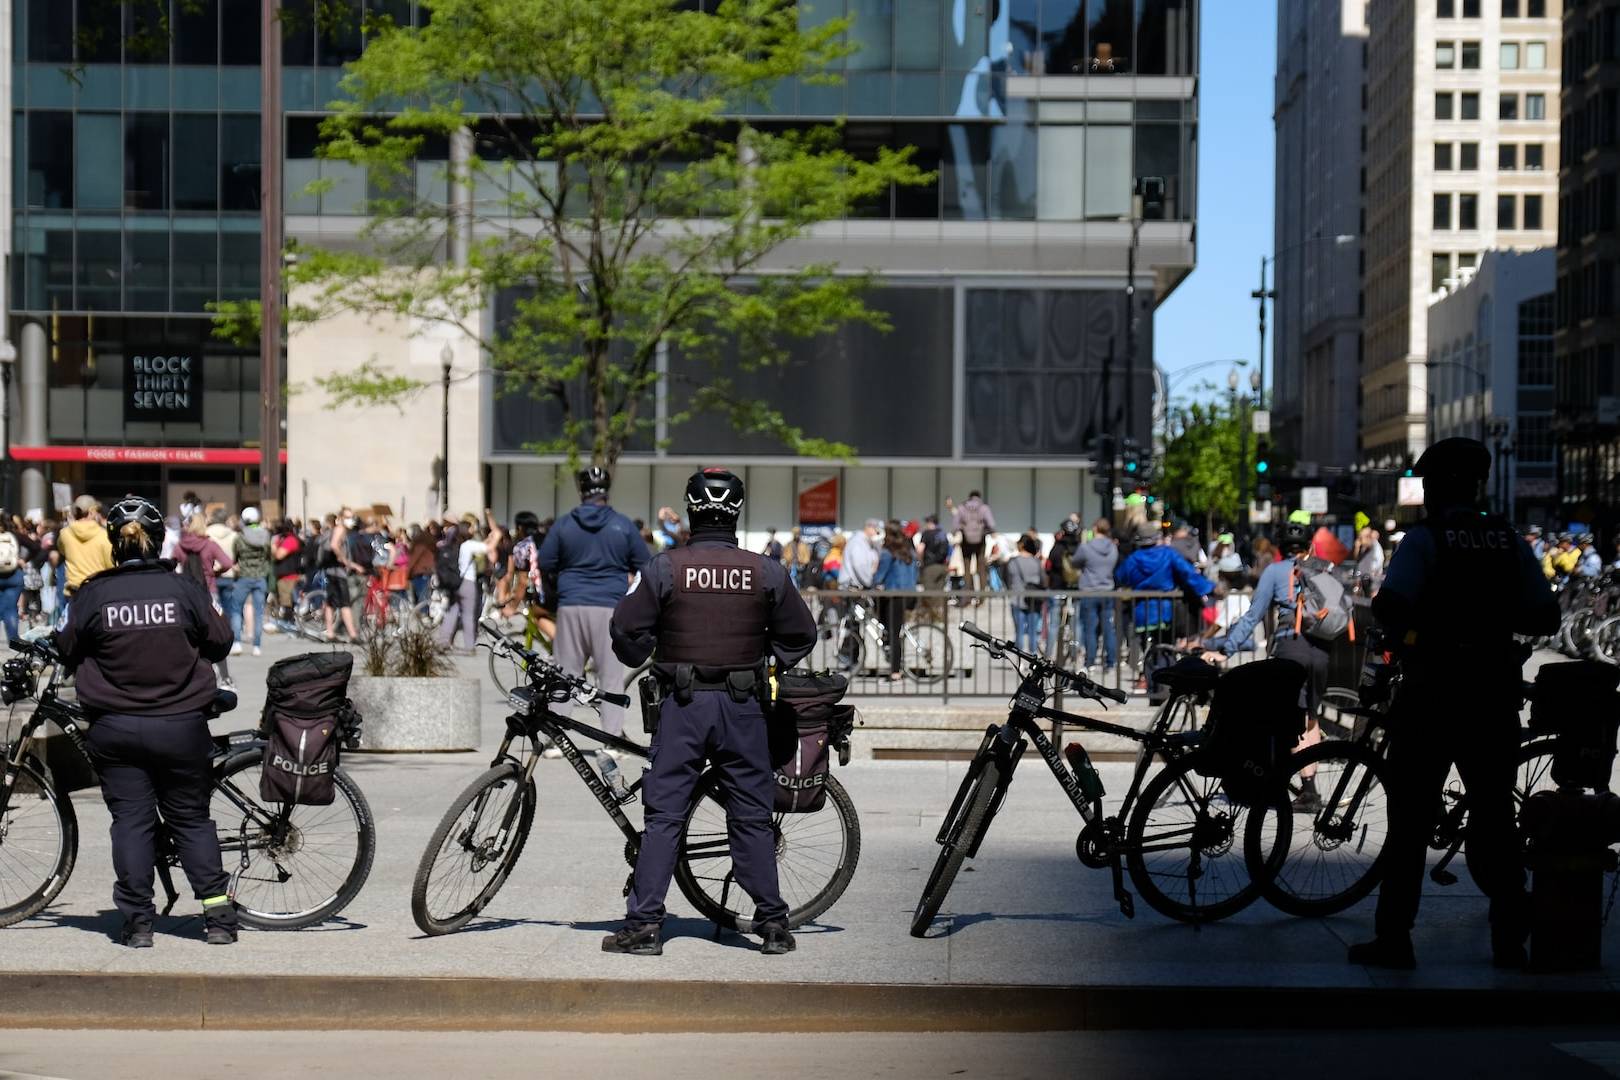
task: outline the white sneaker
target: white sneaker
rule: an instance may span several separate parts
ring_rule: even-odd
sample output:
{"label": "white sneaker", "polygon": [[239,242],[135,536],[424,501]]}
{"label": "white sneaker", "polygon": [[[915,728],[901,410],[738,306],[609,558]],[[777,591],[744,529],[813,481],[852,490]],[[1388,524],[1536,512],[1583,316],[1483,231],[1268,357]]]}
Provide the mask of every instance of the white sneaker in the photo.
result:
{"label": "white sneaker", "polygon": [[559,759],[563,757],[562,751],[554,745],[548,745],[543,750],[541,756],[546,759]]}
{"label": "white sneaker", "polygon": [[254,646],[252,649],[252,656],[258,657],[262,655],[262,650],[260,646]]}
{"label": "white sneaker", "polygon": [[617,762],[623,758],[623,753],[615,749],[604,746],[598,748],[596,752],[599,755],[605,756]]}
{"label": "white sneaker", "polygon": [[235,641],[232,645],[230,655],[234,656],[241,655],[243,651],[242,643],[239,641]]}

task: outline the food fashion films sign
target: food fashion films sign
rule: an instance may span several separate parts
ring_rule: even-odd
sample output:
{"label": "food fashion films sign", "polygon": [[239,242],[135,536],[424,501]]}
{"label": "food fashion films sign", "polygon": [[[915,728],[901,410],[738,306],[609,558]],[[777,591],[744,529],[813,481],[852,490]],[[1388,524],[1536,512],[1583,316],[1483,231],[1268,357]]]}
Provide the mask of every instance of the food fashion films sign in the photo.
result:
{"label": "food fashion films sign", "polygon": [[202,417],[203,373],[202,356],[197,352],[173,351],[159,347],[131,347],[125,357],[124,382],[124,422],[170,423],[175,422],[199,422]]}

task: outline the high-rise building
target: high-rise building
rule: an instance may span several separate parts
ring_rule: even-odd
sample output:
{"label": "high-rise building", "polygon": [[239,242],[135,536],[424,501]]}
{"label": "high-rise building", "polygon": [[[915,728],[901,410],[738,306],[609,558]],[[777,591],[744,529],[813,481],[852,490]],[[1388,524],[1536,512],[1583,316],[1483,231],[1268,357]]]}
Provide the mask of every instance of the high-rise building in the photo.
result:
{"label": "high-rise building", "polygon": [[1613,523],[1620,510],[1620,290],[1620,122],[1620,3],[1615,0],[1566,0],[1563,25],[1563,139],[1561,152],[1555,349],[1556,357],[1557,436],[1561,448],[1560,491],[1562,505],[1572,518]]}
{"label": "high-rise building", "polygon": [[1279,5],[1275,119],[1276,136],[1273,439],[1280,451],[1299,462],[1341,467],[1357,460],[1357,403],[1361,341],[1361,241],[1363,206],[1367,45],[1366,0],[1297,0]]}
{"label": "high-rise building", "polygon": [[[1486,249],[1531,249],[1554,243],[1557,179],[1549,164],[1558,159],[1560,0],[1368,0],[1368,109],[1364,316],[1360,422],[1362,465],[1387,468],[1398,466],[1421,451],[1426,442],[1428,305],[1436,295],[1464,278]],[[1393,502],[1393,482],[1387,492],[1362,492],[1380,502]]]}

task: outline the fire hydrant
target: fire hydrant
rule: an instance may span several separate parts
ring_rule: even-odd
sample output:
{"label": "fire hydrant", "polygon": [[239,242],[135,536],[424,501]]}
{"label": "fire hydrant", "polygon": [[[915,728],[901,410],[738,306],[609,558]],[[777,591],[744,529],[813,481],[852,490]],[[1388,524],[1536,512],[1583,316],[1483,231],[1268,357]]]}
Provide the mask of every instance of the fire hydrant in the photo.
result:
{"label": "fire hydrant", "polygon": [[1620,795],[1607,792],[1592,794],[1571,786],[1532,794],[1523,807],[1520,822],[1527,839],[1527,865],[1532,873],[1530,961],[1535,971],[1591,970],[1601,967],[1601,939],[1605,906],[1603,874],[1616,869],[1617,855],[1609,846],[1620,841]]}

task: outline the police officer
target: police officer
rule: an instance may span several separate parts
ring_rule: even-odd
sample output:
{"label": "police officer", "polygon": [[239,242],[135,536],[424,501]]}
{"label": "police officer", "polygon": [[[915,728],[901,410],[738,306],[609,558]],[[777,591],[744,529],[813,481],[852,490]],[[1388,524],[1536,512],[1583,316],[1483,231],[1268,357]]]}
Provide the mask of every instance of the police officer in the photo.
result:
{"label": "police officer", "polygon": [[1403,679],[1390,720],[1388,867],[1376,909],[1376,939],[1349,948],[1351,963],[1396,968],[1415,967],[1411,933],[1418,909],[1427,850],[1446,777],[1454,761],[1470,796],[1466,856],[1472,877],[1489,898],[1493,957],[1499,967],[1524,967],[1529,903],[1512,802],[1518,745],[1522,655],[1513,634],[1540,635],[1557,631],[1558,606],[1529,548],[1507,520],[1479,510],[1490,466],[1489,450],[1475,439],[1451,438],[1435,443],[1419,458],[1414,471],[1423,478],[1426,518],[1408,531],[1388,567],[1372,610],[1402,666]]}
{"label": "police officer", "polygon": [[726,469],[707,468],[691,476],[686,489],[690,543],[655,556],[612,615],[611,632],[615,652],[628,667],[640,666],[650,655],[664,694],[651,747],[651,767],[644,784],[645,826],[623,928],[603,941],[603,951],[657,956],[662,951],[660,933],[682,822],[705,759],[717,765],[725,788],[730,846],[738,884],[754,899],[763,954],[791,952],[796,945],[786,923],[788,909],[779,892],[772,819],[775,785],[762,703],[769,697],[767,662],[772,656],[783,670],[810,653],[817,638],[814,621],[782,564],[738,548],[736,530],[745,495],[742,481]]}
{"label": "police officer", "polygon": [[111,833],[115,874],[114,903],[125,918],[119,941],[135,949],[153,946],[155,838],[160,816],[176,843],[185,874],[203,907],[208,944],[231,944],[237,938],[237,913],[229,897],[215,825],[209,817],[211,743],[207,712],[217,695],[212,663],[226,658],[234,636],[201,584],[158,557],[165,527],[158,509],[145,499],[128,495],[111,509],[106,522],[116,564],[82,583],[68,620],[56,639],[67,664],[76,667],[77,696],[90,720],[89,739],[112,818]]}

